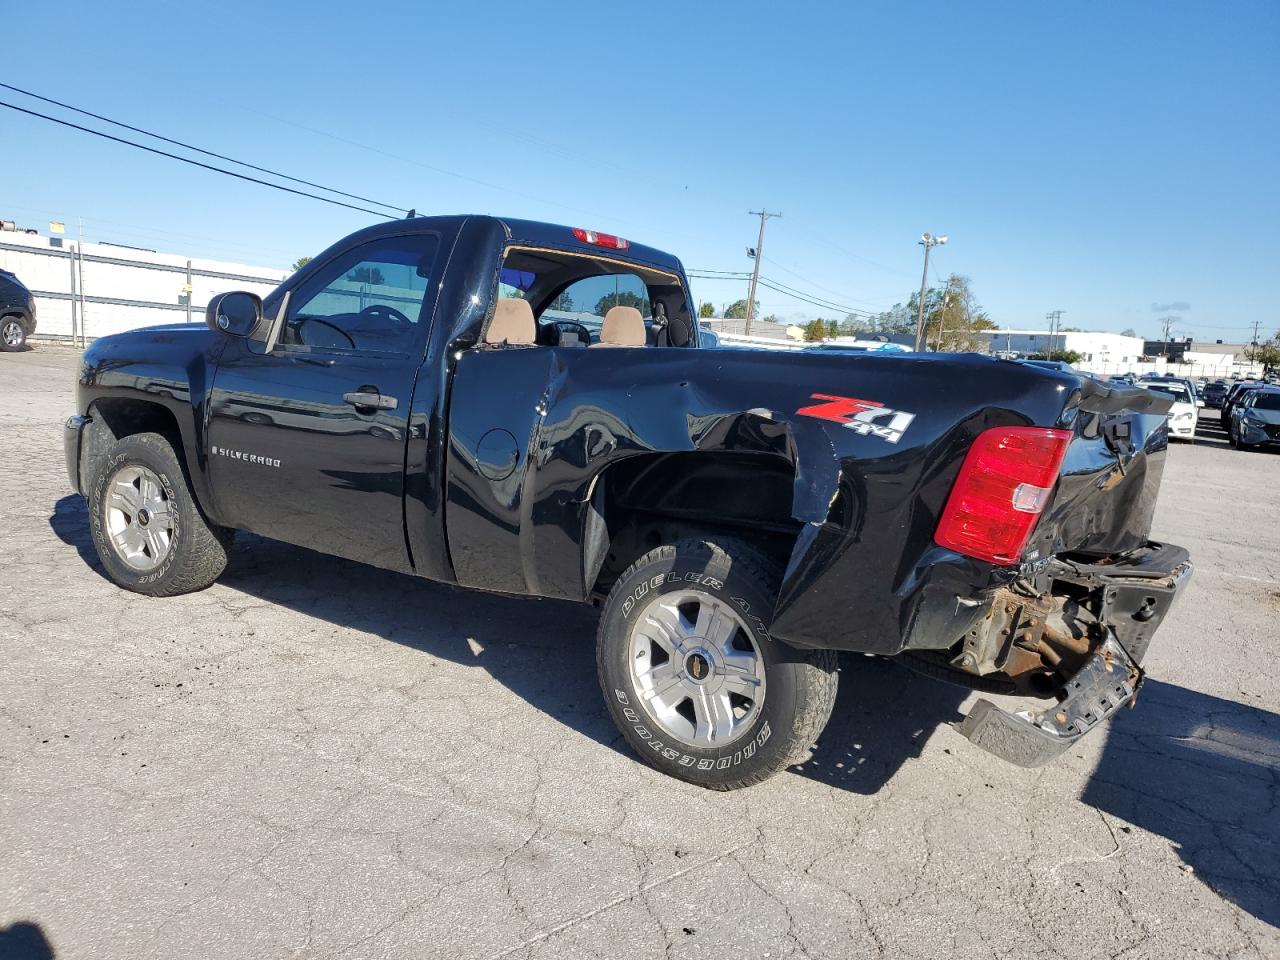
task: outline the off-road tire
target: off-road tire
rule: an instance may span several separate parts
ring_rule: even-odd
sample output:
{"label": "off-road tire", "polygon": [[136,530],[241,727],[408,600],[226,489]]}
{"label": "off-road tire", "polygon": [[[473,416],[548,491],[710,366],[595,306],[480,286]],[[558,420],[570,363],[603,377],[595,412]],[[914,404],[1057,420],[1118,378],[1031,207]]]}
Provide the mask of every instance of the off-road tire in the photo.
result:
{"label": "off-road tire", "polygon": [[[225,569],[234,531],[210,523],[203,516],[192,494],[184,471],[169,440],[157,433],[140,433],[120,438],[89,467],[88,506],[94,546],[108,576],[122,588],[150,596],[173,596],[201,590],[211,585]],[[106,519],[108,483],[121,468],[132,465],[148,469],[158,478],[171,507],[174,523],[171,545],[160,566],[155,570],[141,572],[133,568],[119,556],[112,542]]]}
{"label": "off-road tire", "polygon": [[[799,650],[771,637],[769,630],[781,577],[777,564],[748,544],[728,538],[706,539],[696,538],[653,549],[636,560],[616,581],[603,608],[597,639],[597,673],[611,716],[627,741],[645,761],[663,773],[709,789],[730,790],[753,785],[804,759],[830,718],[837,690],[836,652]],[[692,590],[705,593],[731,606],[764,661],[765,679],[763,704],[753,722],[723,745],[707,748],[684,743],[666,734],[642,702],[628,662],[632,632],[649,603],[663,594]]]}

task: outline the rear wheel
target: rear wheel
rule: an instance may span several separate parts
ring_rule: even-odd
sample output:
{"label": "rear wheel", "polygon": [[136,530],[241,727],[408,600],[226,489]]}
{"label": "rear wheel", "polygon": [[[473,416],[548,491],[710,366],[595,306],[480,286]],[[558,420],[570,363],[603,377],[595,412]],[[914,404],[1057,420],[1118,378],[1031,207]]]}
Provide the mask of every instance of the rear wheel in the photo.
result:
{"label": "rear wheel", "polygon": [[643,759],[664,773],[708,788],[726,790],[757,783],[801,759],[830,718],[836,690],[835,652],[797,650],[769,636],[769,628],[780,577],[775,565],[748,545],[730,540],[718,542],[691,539],[650,551],[634,563],[615,583],[601,616],[597,648],[598,675],[612,716],[627,740]]}
{"label": "rear wheel", "polygon": [[97,554],[111,579],[126,589],[153,596],[171,596],[203,589],[213,583],[225,568],[233,531],[208,523],[198,509],[171,443],[157,433],[128,435],[115,443],[93,466],[89,489],[90,522]]}
{"label": "rear wheel", "polygon": [[26,330],[19,318],[10,316],[0,319],[0,350],[7,352],[21,351],[26,343]]}

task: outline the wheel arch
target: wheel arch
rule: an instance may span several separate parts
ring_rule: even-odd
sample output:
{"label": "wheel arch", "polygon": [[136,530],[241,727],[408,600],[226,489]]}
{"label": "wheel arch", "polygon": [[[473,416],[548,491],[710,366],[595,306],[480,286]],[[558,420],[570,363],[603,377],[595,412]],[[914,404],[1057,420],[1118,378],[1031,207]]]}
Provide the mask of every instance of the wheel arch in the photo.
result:
{"label": "wheel arch", "polygon": [[695,535],[728,536],[748,542],[770,556],[785,569],[803,525],[793,514],[796,468],[790,460],[778,453],[717,450],[647,453],[617,461],[598,474],[593,483],[583,540],[585,582],[594,598],[605,595],[619,575],[638,557],[657,546]]}
{"label": "wheel arch", "polygon": [[88,490],[87,466],[108,450],[117,441],[128,436],[143,433],[156,433],[166,438],[172,445],[197,503],[206,516],[210,515],[211,498],[199,460],[196,441],[183,430],[182,422],[173,409],[163,403],[138,397],[100,396],[89,403],[80,463],[82,489]]}

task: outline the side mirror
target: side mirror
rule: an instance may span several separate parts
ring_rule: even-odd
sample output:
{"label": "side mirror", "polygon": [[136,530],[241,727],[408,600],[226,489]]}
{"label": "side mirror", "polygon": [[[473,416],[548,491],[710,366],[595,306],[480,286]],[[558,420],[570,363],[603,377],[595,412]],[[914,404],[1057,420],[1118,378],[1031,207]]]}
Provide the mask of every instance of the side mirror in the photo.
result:
{"label": "side mirror", "polygon": [[206,323],[213,331],[241,337],[250,337],[258,330],[263,316],[263,308],[261,298],[250,292],[237,291],[217,295],[209,303],[206,309]]}

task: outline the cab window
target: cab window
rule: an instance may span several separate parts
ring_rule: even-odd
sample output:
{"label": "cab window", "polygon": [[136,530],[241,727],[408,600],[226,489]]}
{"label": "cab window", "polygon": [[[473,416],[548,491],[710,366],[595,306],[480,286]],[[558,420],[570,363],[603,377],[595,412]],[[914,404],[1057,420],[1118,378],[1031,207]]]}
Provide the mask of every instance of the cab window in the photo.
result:
{"label": "cab window", "polygon": [[283,349],[308,349],[405,354],[422,348],[423,313],[428,283],[440,242],[435,234],[383,238],[357,246],[328,263],[293,292],[279,342]]}

